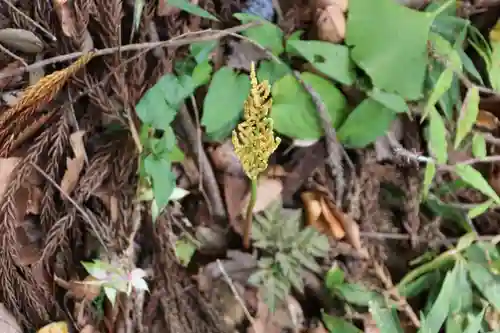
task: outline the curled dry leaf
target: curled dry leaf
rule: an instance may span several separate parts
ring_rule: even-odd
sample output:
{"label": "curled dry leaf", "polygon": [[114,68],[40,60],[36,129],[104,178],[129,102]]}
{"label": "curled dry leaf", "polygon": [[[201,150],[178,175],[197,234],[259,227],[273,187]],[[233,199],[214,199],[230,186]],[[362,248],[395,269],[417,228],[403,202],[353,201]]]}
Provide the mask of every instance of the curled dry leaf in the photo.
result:
{"label": "curled dry leaf", "polygon": [[300,197],[304,203],[307,219],[307,223],[323,233],[336,239],[341,239],[345,236],[345,232],[341,223],[336,215],[331,210],[325,199],[321,194],[314,192],[303,192]]}
{"label": "curled dry leaf", "polygon": [[5,333],[22,333],[23,331],[12,314],[6,308],[3,303],[0,303],[0,332]]}
{"label": "curled dry leaf", "polygon": [[0,29],[0,43],[12,50],[17,51],[28,53],[40,53],[43,49],[43,44],[41,40],[33,33],[27,30],[21,29],[9,28],[4,29]]}
{"label": "curled dry leaf", "polygon": [[344,14],[339,6],[335,5],[330,5],[323,9],[317,9],[316,14],[316,22],[317,32],[319,40],[321,40],[333,43],[339,43],[344,39],[346,31],[346,19]]}
{"label": "curled dry leaf", "polygon": [[483,110],[479,110],[478,117],[477,115],[475,126],[482,130],[490,131],[490,132],[494,131],[499,128],[500,122],[497,117],[490,112]]}
{"label": "curled dry leaf", "polygon": [[235,41],[230,41],[229,44],[231,48],[231,52],[228,57],[228,61],[227,66],[237,69],[242,69],[250,71],[251,63],[254,62],[256,63],[261,60],[268,59],[269,57],[266,52],[256,46],[250,42],[245,40],[237,40]]}
{"label": "curled dry leaf", "polygon": [[68,194],[72,192],[76,185],[78,181],[80,173],[83,168],[85,160],[85,149],[83,141],[83,135],[86,133],[83,131],[78,131],[70,135],[70,141],[75,157],[67,159],[67,168],[61,181],[61,188],[64,192]]}
{"label": "curled dry leaf", "polygon": [[[281,180],[263,176],[258,179],[256,201],[253,210],[253,214],[260,212],[264,210],[273,202],[277,200],[280,196],[283,189],[283,184]],[[244,200],[244,207],[241,213],[245,214],[248,203],[250,199],[250,193],[248,193]]]}
{"label": "curled dry leaf", "polygon": [[73,37],[75,34],[75,24],[73,14],[68,2],[68,0],[53,0],[53,4],[61,25],[61,28],[65,36],[69,37]]}

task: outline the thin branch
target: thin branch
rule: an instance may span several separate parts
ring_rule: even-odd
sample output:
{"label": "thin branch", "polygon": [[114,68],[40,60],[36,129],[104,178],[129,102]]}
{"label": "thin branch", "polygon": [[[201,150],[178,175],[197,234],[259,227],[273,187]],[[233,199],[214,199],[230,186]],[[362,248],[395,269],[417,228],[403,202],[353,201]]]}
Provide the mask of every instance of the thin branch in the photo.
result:
{"label": "thin branch", "polygon": [[2,44],[0,42],[0,51],[2,51],[13,58],[21,62],[25,67],[28,66],[28,65],[24,59],[18,56],[12,52]]}
{"label": "thin branch", "polygon": [[[209,29],[193,32],[189,32],[179,36],[170,39],[166,41],[152,42],[137,43],[102,49],[92,51],[95,57],[109,55],[117,52],[136,51],[146,49],[150,50],[159,47],[177,47],[194,43],[219,39],[224,36],[231,35],[249,28],[261,24],[257,21],[249,23],[224,30],[217,30]],[[0,80],[9,77],[17,75],[52,64],[72,60],[78,58],[87,53],[88,52],[74,52],[68,54],[57,56],[39,61],[27,66],[8,73],[0,73]],[[202,36],[205,34],[209,34],[210,35]]]}
{"label": "thin branch", "polygon": [[253,327],[255,328],[255,323],[256,325],[254,318],[252,317],[245,304],[241,297],[237,291],[236,288],[231,279],[225,270],[220,260],[218,258],[216,261],[219,269],[221,272],[225,280],[226,281],[235,297],[242,307],[243,311],[244,311],[245,315]]}
{"label": "thin branch", "polygon": [[198,156],[197,157],[200,164],[200,171],[204,186],[205,191],[204,191],[209,199],[212,210],[212,214],[218,217],[225,217],[226,213],[219,188],[215,178],[215,175],[209,160],[204,150],[200,146],[201,144],[198,139],[198,130],[193,123],[191,118],[185,105],[182,105],[178,115],[179,116],[179,120],[185,132],[190,145]]}
{"label": "thin branch", "polygon": [[1,0],[6,4],[10,7],[10,8],[16,12],[29,22],[38,28],[49,36],[52,40],[53,41],[57,41],[57,38],[50,32],[23,12],[20,10],[8,0]]}

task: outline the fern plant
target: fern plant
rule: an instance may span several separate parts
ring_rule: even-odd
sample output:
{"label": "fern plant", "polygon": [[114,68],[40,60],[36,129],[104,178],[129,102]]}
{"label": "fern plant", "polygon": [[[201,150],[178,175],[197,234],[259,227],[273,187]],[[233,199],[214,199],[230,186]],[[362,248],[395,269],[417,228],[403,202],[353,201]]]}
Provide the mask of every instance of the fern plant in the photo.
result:
{"label": "fern plant", "polygon": [[302,275],[306,270],[320,273],[321,269],[316,261],[315,257],[323,257],[327,254],[329,246],[327,237],[321,234],[311,227],[301,228],[302,210],[283,209],[281,200],[277,200],[260,215],[256,215],[253,222],[252,238],[254,242],[254,246],[262,250],[262,256],[259,260],[257,271],[249,277],[249,282],[261,288],[266,305],[274,312],[279,302],[284,300],[290,292],[292,287],[303,293],[304,286]]}

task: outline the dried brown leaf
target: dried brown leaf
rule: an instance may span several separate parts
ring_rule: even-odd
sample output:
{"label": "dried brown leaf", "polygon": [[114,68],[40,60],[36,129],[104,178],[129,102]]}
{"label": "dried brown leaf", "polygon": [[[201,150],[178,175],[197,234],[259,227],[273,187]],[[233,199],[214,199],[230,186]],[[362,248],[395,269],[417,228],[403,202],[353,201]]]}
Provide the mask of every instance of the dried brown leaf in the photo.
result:
{"label": "dried brown leaf", "polygon": [[327,7],[331,5],[335,5],[339,7],[342,11],[342,12],[346,12],[348,8],[348,0],[317,0],[316,3],[316,7],[322,9]]}
{"label": "dried brown leaf", "polygon": [[61,28],[65,36],[70,37],[74,37],[76,32],[75,23],[72,11],[69,5],[69,0],[53,0],[53,4],[61,25]]}
{"label": "dried brown leaf", "polygon": [[335,5],[330,5],[323,9],[317,9],[316,16],[316,22],[318,38],[321,40],[326,41],[333,43],[339,43],[344,39],[346,31],[346,19],[342,10],[339,6]]}
{"label": "dried brown leaf", "polygon": [[22,80],[22,76],[20,75],[10,75],[11,72],[13,72],[22,66],[22,63],[18,60],[17,60],[10,63],[6,66],[1,69],[0,70],[0,76],[4,76],[0,81],[0,89],[3,90],[9,88],[10,85],[13,85],[18,83]]}
{"label": "dried brown leaf", "polygon": [[289,295],[283,303],[272,313],[262,300],[262,296],[259,291],[258,295],[259,299],[256,316],[254,324],[247,329],[247,333],[279,333],[288,330],[294,332],[299,332],[303,329],[304,317],[303,311],[298,301],[293,297]]}
{"label": "dried brown leaf", "polygon": [[[270,204],[279,198],[283,189],[283,184],[281,180],[277,179],[270,178],[266,176],[261,176],[258,181],[256,200],[253,209],[253,213],[257,213],[262,211],[266,209]],[[243,201],[243,209],[240,214],[245,214],[247,206],[250,199],[250,194],[249,192]]]}
{"label": "dried brown leaf", "polygon": [[329,230],[334,238],[338,240],[342,239],[346,234],[341,223],[336,215],[333,214],[331,210],[324,197],[321,195],[320,200],[321,211],[323,220],[329,225]]}
{"label": "dried brown leaf", "polygon": [[64,192],[68,194],[72,192],[78,182],[80,174],[83,168],[85,160],[85,149],[83,141],[83,136],[85,133],[85,131],[78,131],[70,135],[70,140],[73,150],[75,157],[67,159],[67,167],[63,177],[61,181],[61,188]]}

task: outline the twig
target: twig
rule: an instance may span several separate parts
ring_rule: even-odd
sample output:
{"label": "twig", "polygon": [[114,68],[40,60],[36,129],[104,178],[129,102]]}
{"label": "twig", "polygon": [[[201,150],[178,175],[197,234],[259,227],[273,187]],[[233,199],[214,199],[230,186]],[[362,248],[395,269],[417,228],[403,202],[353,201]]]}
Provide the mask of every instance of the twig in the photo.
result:
{"label": "twig", "polygon": [[486,141],[495,145],[500,145],[500,138],[498,138],[494,136],[490,133],[486,133],[480,132],[484,137],[485,141]]}
{"label": "twig", "polygon": [[207,196],[209,199],[212,210],[212,214],[220,218],[226,217],[226,214],[219,188],[215,178],[215,175],[209,160],[203,149],[197,145],[199,145],[197,130],[193,123],[185,105],[182,105],[178,115],[182,126],[186,133],[187,138],[191,147],[197,147],[193,150],[198,153],[198,157],[200,164],[200,169],[203,169],[202,177]]}
{"label": "twig", "polygon": [[401,297],[399,293],[393,284],[390,277],[386,275],[384,271],[382,266],[375,260],[373,260],[373,264],[375,272],[378,277],[384,285],[387,290],[395,299],[395,300],[399,302],[401,306],[403,311],[412,322],[415,327],[418,328],[422,325],[421,324],[416,314],[412,308],[408,303],[405,298]]}
{"label": "twig", "polygon": [[50,32],[23,12],[20,10],[8,0],[2,0],[4,3],[8,5],[11,9],[15,11],[25,19],[32,24],[48,35],[52,40],[53,41],[57,41],[57,38]]}
{"label": "twig", "polygon": [[254,328],[255,330],[255,323],[256,325],[254,318],[252,317],[245,304],[241,297],[237,291],[231,279],[225,270],[225,269],[219,259],[216,260],[219,269],[221,272],[225,280],[229,286],[235,297],[240,304],[241,305],[246,317]]}
{"label": "twig", "polygon": [[2,44],[0,42],[0,51],[2,51],[13,58],[21,62],[25,67],[29,65],[25,62],[25,60],[15,54],[8,49]]}
{"label": "twig", "polygon": [[[189,32],[179,36],[170,39],[166,41],[138,43],[102,49],[94,50],[94,57],[103,56],[118,52],[135,51],[145,49],[149,50],[159,47],[177,47],[194,43],[199,42],[214,40],[249,28],[261,24],[257,21],[249,23],[224,30],[215,30],[209,29],[193,32]],[[72,60],[80,57],[87,53],[79,51],[42,60],[27,66],[8,73],[0,73],[0,79],[21,74],[25,72],[40,68],[52,64]],[[211,34],[207,36],[203,36],[203,34]],[[192,37],[201,35],[200,37]]]}
{"label": "twig", "polygon": [[100,236],[100,233],[95,226],[95,222],[93,220],[87,212],[75,201],[55,182],[49,175],[36,164],[32,162],[29,163],[48,181],[57,189],[58,189],[62,196],[66,198],[80,213],[87,221],[94,232],[96,237],[107,252],[109,251],[106,245],[103,240]]}
{"label": "twig", "polygon": [[297,80],[310,95],[318,113],[321,125],[325,134],[325,143],[328,156],[326,160],[326,163],[329,167],[333,177],[335,177],[336,183],[336,193],[335,197],[337,206],[340,207],[342,198],[344,194],[345,186],[344,172],[342,164],[342,156],[343,154],[352,171],[355,167],[349,157],[337,139],[336,132],[333,127],[331,119],[327,111],[326,106],[319,95],[310,85],[303,81],[298,71],[293,71],[293,74]]}

